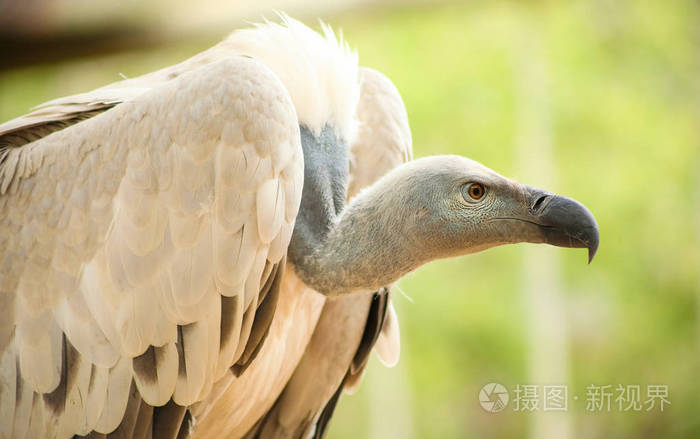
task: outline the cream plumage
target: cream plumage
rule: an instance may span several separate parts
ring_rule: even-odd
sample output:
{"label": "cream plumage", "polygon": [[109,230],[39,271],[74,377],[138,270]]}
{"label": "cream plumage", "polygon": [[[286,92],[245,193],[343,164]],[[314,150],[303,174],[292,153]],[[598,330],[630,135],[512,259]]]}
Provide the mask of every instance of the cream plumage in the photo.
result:
{"label": "cream plumage", "polygon": [[[326,27],[324,38],[287,17],[283,25],[269,24],[237,32],[219,45],[176,66],[79,95],[48,102],[33,113],[0,126],[0,199],[1,287],[8,314],[2,320],[2,437],[69,437],[74,434],[109,433],[138,417],[139,410],[126,411],[127,405],[161,406],[169,401],[182,407],[212,400],[207,409],[248,364],[262,343],[274,314],[282,283],[282,305],[293,302],[292,309],[278,308],[276,319],[304,320],[296,346],[289,346],[274,324],[269,345],[288,357],[300,357],[324,303],[318,297],[300,301],[285,273],[285,255],[299,207],[303,180],[303,161],[299,135],[300,122],[316,132],[330,122],[348,142],[357,134],[355,114],[360,91],[356,59]],[[403,143],[391,145],[399,162],[387,159],[378,174],[403,160],[411,146],[404,111],[397,123]],[[389,81],[367,70],[362,75],[373,88],[388,86],[396,105],[403,106]],[[292,362],[263,370],[272,376],[293,371]],[[271,393],[260,398],[273,401],[284,380]],[[253,423],[240,421],[244,426],[232,425],[244,433]],[[366,133],[371,127],[360,125],[360,132]],[[257,408],[258,416],[270,407]]]}
{"label": "cream plumage", "polygon": [[289,437],[322,436],[341,391],[357,387],[370,351],[375,345],[384,363],[396,364],[399,349],[398,326],[387,288],[406,273],[431,260],[471,253],[508,242],[545,242],[560,246],[598,248],[598,230],[592,215],[578,202],[516,183],[475,162],[460,157],[440,156],[410,161],[411,139],[404,103],[389,80],[374,70],[357,67],[357,57],[325,26],[323,36],[284,16],[282,24],[267,24],[236,32],[218,45],[178,65],[86,93],[49,102],[34,112],[0,126],[0,303],[6,311],[0,325],[0,438],[66,438],[76,435],[146,438]]}

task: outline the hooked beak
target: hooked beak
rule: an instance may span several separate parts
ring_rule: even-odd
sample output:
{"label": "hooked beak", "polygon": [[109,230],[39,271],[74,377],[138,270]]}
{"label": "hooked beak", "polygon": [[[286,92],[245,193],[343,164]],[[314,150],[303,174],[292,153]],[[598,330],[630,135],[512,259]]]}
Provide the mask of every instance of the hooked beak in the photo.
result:
{"label": "hooked beak", "polygon": [[591,212],[582,204],[573,199],[549,193],[538,189],[527,187],[530,194],[530,202],[528,212],[528,221],[538,226],[543,242],[556,246],[574,248],[588,248],[588,263],[593,260],[599,245],[599,231],[597,223]]}

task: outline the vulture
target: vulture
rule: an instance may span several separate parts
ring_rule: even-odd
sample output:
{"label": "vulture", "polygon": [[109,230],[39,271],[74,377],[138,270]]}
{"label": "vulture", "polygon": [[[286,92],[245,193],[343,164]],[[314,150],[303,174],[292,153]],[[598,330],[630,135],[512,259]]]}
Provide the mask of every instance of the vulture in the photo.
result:
{"label": "vulture", "polygon": [[396,363],[399,353],[399,324],[389,296],[394,282],[428,261],[473,253],[502,244],[524,242],[588,249],[589,263],[599,244],[598,226],[589,210],[577,201],[519,183],[463,156],[433,156],[412,160],[412,141],[405,107],[395,86],[381,73],[358,65],[357,55],[325,24],[319,33],[284,15],[281,20],[239,30],[219,44],[179,64],[91,91],[47,102],[30,113],[0,125],[0,438],[293,438],[322,437],[342,392],[356,390],[373,349],[387,366]]}

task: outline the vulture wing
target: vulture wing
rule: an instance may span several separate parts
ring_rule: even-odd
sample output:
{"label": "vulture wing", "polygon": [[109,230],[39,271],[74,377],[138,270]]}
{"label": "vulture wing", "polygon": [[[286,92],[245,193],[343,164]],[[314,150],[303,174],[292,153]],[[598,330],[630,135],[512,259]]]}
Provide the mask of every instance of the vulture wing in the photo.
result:
{"label": "vulture wing", "polygon": [[[390,302],[388,288],[380,291],[341,296],[327,299],[309,344],[291,379],[271,410],[247,436],[264,438],[305,437],[315,428],[314,437],[322,438],[341,392],[355,389],[359,384],[373,346],[385,364],[392,366],[399,360],[399,330],[396,315]],[[380,73],[367,68],[360,68],[360,99],[356,115],[359,125],[356,139],[351,146],[349,198],[355,195],[363,188],[372,184],[391,169],[412,158],[411,136],[405,107],[397,90],[390,80]]]}
{"label": "vulture wing", "polygon": [[166,432],[169,416],[180,422],[186,406],[202,399],[231,366],[238,373],[251,361],[266,333],[275,306],[276,290],[300,201],[303,176],[303,159],[296,113],[286,89],[268,68],[244,56],[208,63],[205,51],[188,71],[179,66],[101,89],[94,94],[51,103],[36,114],[0,127],[3,144],[0,167],[0,302],[5,313],[0,325],[0,437],[68,437],[79,434],[116,432],[127,437],[151,430]]}
{"label": "vulture wing", "polygon": [[176,78],[182,74],[240,52],[227,41],[223,41],[215,46],[188,59],[183,62],[136,77],[115,82],[87,93],[63,97],[46,102],[38,106],[31,112],[0,125],[0,164],[6,158],[11,148],[18,147],[101,113],[120,103],[134,100],[141,94]]}

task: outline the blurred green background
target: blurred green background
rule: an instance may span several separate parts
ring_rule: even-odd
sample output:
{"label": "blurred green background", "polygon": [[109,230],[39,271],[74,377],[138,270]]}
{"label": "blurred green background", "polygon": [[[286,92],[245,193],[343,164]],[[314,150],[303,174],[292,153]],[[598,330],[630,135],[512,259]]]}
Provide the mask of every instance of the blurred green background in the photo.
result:
{"label": "blurred green background", "polygon": [[[404,294],[394,294],[402,331],[402,360],[395,369],[384,369],[374,358],[360,392],[343,398],[330,429],[329,438],[700,438],[700,250],[700,5],[694,1],[652,2],[600,0],[519,2],[495,0],[460,3],[352,4],[324,12],[296,6],[288,11],[313,26],[318,15],[338,29],[359,53],[361,63],[384,72],[393,80],[405,100],[413,133],[415,156],[452,152],[476,159],[502,174],[579,199],[595,213],[601,229],[601,245],[594,263],[587,265],[584,251],[526,245],[497,248],[481,254],[429,264],[399,282]],[[181,60],[215,43],[242,21],[235,20],[228,30],[192,31],[150,42],[147,49],[118,50],[30,65],[22,64],[0,71],[0,120],[7,120],[48,99],[87,90],[120,79],[119,73],[132,77]],[[643,403],[647,385],[668,385],[670,405],[661,410],[624,411],[617,408],[614,391],[610,411],[586,410],[587,385],[641,385]],[[568,387],[568,411],[560,412],[514,410],[515,386],[555,384]],[[479,405],[479,389],[488,382],[501,382],[511,393],[511,403],[500,413],[489,413]],[[242,17],[259,20],[260,14]]]}

